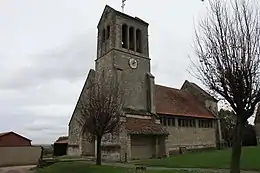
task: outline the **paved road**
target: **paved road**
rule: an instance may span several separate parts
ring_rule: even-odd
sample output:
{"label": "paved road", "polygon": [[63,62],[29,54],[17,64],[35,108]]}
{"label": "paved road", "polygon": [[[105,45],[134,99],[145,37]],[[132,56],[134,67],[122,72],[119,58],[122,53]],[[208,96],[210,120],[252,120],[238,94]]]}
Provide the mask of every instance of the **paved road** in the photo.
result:
{"label": "paved road", "polygon": [[0,166],[0,173],[29,173],[29,169],[35,167],[35,165],[31,165],[29,166],[19,166],[7,167],[3,167],[1,168]]}

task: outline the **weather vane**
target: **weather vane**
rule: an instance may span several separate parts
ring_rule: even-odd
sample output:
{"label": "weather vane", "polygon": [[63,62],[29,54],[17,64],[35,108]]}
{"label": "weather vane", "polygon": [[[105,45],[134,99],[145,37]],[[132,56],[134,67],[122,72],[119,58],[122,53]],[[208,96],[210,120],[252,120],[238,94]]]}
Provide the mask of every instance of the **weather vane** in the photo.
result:
{"label": "weather vane", "polygon": [[122,11],[124,14],[125,1],[127,0],[122,0],[122,4],[121,9],[122,7]]}

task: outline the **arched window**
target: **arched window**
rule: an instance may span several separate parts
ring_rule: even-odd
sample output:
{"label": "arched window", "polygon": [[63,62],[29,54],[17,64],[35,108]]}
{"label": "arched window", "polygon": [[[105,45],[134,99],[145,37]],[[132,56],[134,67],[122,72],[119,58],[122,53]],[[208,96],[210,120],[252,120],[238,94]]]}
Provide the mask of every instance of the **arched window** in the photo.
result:
{"label": "arched window", "polygon": [[105,36],[106,33],[104,28],[102,31],[102,42],[104,42],[106,37]]}
{"label": "arched window", "polygon": [[107,39],[109,39],[110,35],[110,26],[108,24],[107,28],[106,32],[107,31],[106,35],[107,33],[106,38]]}
{"label": "arched window", "polygon": [[142,53],[142,40],[141,35],[142,37],[141,32],[141,31],[142,30],[138,29],[136,31],[136,51],[140,53]]}
{"label": "arched window", "polygon": [[135,28],[131,27],[129,29],[129,49],[134,51],[134,43],[135,45],[134,36],[134,29]]}
{"label": "arched window", "polygon": [[125,23],[122,27],[122,41],[121,45],[122,43],[122,48],[126,48],[127,50],[128,46],[128,27]]}

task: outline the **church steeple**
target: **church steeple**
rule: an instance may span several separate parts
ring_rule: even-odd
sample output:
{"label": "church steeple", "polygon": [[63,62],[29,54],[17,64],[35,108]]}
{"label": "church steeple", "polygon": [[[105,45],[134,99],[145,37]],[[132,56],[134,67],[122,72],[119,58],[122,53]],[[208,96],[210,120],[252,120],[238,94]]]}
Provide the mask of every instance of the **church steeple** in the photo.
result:
{"label": "church steeple", "polygon": [[97,58],[100,58],[113,49],[117,49],[125,52],[138,55],[144,57],[149,58],[148,37],[148,23],[136,17],[133,17],[123,13],[115,10],[107,5],[106,6],[100,20],[98,24],[98,37],[97,54]]}
{"label": "church steeple", "polygon": [[97,27],[98,29],[98,41],[97,50],[96,69],[97,73],[104,71],[106,75],[114,76],[113,75],[121,76],[120,84],[126,92],[124,96],[127,98],[125,102],[125,107],[134,110],[141,110],[149,112],[154,112],[153,90],[154,80],[150,72],[150,64],[148,40],[148,23],[136,17],[133,17],[115,10],[108,6],[106,6]]}

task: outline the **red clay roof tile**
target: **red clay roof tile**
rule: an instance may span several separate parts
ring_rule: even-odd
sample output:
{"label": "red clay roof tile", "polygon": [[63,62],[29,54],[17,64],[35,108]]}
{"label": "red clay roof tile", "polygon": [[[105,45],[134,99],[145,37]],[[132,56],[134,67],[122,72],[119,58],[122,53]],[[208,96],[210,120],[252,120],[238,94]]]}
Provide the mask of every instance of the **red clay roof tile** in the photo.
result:
{"label": "red clay roof tile", "polygon": [[68,136],[62,136],[58,138],[55,142],[56,143],[68,143]]}
{"label": "red clay roof tile", "polygon": [[4,133],[0,133],[0,137],[9,133],[12,133],[10,132],[2,132]]}
{"label": "red clay roof tile", "polygon": [[162,126],[160,124],[156,124],[152,119],[148,119],[132,118],[127,118],[126,123],[126,128],[128,132],[128,133],[133,134],[143,134],[147,135],[151,134],[156,135],[167,135],[168,133],[166,129]]}
{"label": "red clay roof tile", "polygon": [[167,87],[159,85],[155,85],[156,110],[157,114],[171,115],[180,116],[192,117],[203,118],[209,118],[213,119],[216,118],[215,116],[196,100],[193,95],[192,95],[186,91]]}
{"label": "red clay roof tile", "polygon": [[9,132],[4,132],[0,133],[0,137],[2,137],[3,136],[11,133],[15,135],[25,139],[29,141],[31,141],[31,140],[21,135],[11,131]]}

